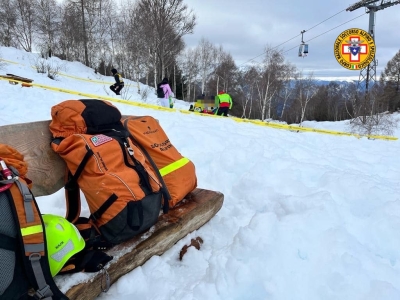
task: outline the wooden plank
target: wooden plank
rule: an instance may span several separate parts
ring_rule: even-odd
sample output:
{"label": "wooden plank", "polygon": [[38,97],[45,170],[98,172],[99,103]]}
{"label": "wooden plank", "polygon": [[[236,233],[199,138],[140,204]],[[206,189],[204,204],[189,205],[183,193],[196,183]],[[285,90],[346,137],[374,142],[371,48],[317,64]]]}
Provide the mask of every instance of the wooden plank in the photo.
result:
{"label": "wooden plank", "polygon": [[13,76],[5,75],[0,75],[1,79],[2,78],[8,79],[10,84],[16,85],[20,82],[17,81],[16,82]]}
{"label": "wooden plank", "polygon": [[32,193],[37,197],[51,194],[61,189],[64,185],[65,163],[50,147],[51,135],[49,128],[50,120],[34,122],[8,125],[0,127],[0,143],[7,144],[13,147],[23,155],[28,165],[28,172],[27,177],[33,181]]}
{"label": "wooden plank", "polygon": [[30,83],[34,82],[33,81],[32,79],[27,78],[12,74],[7,73],[6,76],[7,74],[8,78],[16,80],[25,82]]}
{"label": "wooden plank", "polygon": [[[191,232],[199,228],[209,221],[220,209],[223,203],[224,195],[218,192],[200,189],[196,189],[187,196],[185,200],[165,215],[161,215],[158,222],[148,231],[136,237],[129,241],[116,246],[107,252],[110,255],[119,255],[118,260],[111,261],[107,267],[110,278],[112,284],[116,282],[120,277],[128,273],[137,267],[142,265],[154,255],[160,255],[169,249],[178,241]],[[96,273],[85,282],[78,283],[67,291],[60,289],[72,300],[79,300],[83,299],[88,300],[95,299],[101,292],[102,281],[103,273]],[[64,276],[70,276],[79,278],[79,274],[74,274],[70,275],[61,275],[55,277],[56,282],[60,287]],[[179,252],[176,252],[176,259],[179,260]]]}

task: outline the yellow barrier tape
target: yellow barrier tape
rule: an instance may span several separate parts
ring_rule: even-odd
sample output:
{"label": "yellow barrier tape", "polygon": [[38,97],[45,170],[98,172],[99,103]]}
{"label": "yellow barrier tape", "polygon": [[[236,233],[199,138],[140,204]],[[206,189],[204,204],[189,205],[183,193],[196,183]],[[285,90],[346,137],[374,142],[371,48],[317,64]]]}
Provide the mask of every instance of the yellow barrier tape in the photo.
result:
{"label": "yellow barrier tape", "polygon": [[257,120],[246,120],[238,118],[233,118],[235,121],[240,122],[245,122],[252,123],[256,125],[265,126],[274,128],[278,129],[282,129],[294,131],[298,131],[311,132],[326,134],[334,135],[347,136],[354,136],[358,138],[366,137],[372,139],[394,140],[398,140],[398,138],[396,137],[391,136],[373,135],[363,135],[350,133],[346,132],[342,132],[329,130],[312,128],[302,127],[295,126],[268,122],[264,122]]}
{"label": "yellow barrier tape", "polygon": [[[293,131],[313,132],[318,133],[334,135],[345,136],[353,136],[359,138],[366,137],[370,139],[394,140],[398,140],[397,137],[377,135],[362,135],[344,132],[334,131],[321,129],[302,127],[269,122],[265,122],[258,120],[253,120],[243,119],[235,117],[231,117],[228,119],[233,119],[234,121],[239,122],[251,123],[255,125],[264,126],[279,129],[283,129]],[[113,102],[123,103],[128,105],[154,109],[172,112],[177,111],[176,109],[167,108],[156,105],[148,104],[137,102],[113,98],[108,96],[101,96],[93,94],[86,93],[60,88],[55,88],[53,87],[35,83],[29,83],[30,85],[50,90],[87,97],[93,99],[107,100]],[[178,110],[182,113],[193,113],[197,114],[201,116],[216,117],[222,117],[214,115],[188,111],[189,110]],[[22,82],[22,81],[6,78],[0,77],[0,80],[4,80],[16,82]]]}
{"label": "yellow barrier tape", "polygon": [[25,236],[34,234],[43,232],[43,228],[42,225],[36,225],[34,226],[30,226],[25,228],[21,228],[21,232],[22,236]]}
{"label": "yellow barrier tape", "polygon": [[65,74],[61,72],[57,74],[66,77],[72,78],[78,80],[85,81],[93,83],[105,84],[110,85],[114,83],[115,82],[108,82],[97,80],[87,78],[83,78],[71,75]]}
{"label": "yellow barrier tape", "polygon": [[[115,83],[116,82],[109,82],[97,80],[87,78],[83,78],[71,75],[65,74],[60,72],[60,73],[57,74],[66,77],[67,77],[78,80],[83,81],[99,84],[107,85],[111,85]],[[136,85],[134,84],[126,84],[125,87],[130,87]]]}
{"label": "yellow barrier tape", "polygon": [[0,61],[4,61],[8,63],[16,64],[20,64],[17,62],[15,62],[3,59],[0,59]]}
{"label": "yellow barrier tape", "polygon": [[[86,97],[90,99],[94,99],[107,100],[112,102],[116,102],[126,104],[128,105],[154,109],[158,110],[169,111],[176,111],[174,110],[169,108],[163,107],[156,105],[148,104],[120,99],[116,99],[112,97],[107,96],[103,96],[71,90],[49,86],[41,84],[35,83],[28,83],[33,87],[37,87],[54,91]],[[21,83],[23,83],[23,81],[0,77],[0,80],[4,80],[16,82]]]}
{"label": "yellow barrier tape", "polygon": [[[59,71],[58,75],[71,78],[78,80],[83,81],[94,83],[109,85],[114,84],[114,82],[109,82],[98,80],[88,78],[84,78],[71,75],[60,72]],[[3,61],[14,64],[20,64],[20,63],[3,59],[0,59],[0,61]],[[34,69],[38,69],[34,66],[30,66]],[[134,84],[129,84],[126,86],[131,86]]]}

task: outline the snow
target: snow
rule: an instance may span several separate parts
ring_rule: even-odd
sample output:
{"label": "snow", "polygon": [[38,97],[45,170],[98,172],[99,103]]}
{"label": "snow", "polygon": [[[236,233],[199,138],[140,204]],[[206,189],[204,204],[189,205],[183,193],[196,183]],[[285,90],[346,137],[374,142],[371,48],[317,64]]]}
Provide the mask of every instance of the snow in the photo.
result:
{"label": "snow", "polygon": [[[200,299],[223,300],[227,299],[366,300],[400,300],[400,179],[399,141],[373,140],[351,136],[339,136],[309,132],[295,132],[260,126],[250,123],[236,122],[234,118],[210,117],[180,112],[188,110],[190,104],[177,100],[174,109],[156,109],[113,102],[125,115],[151,115],[158,119],[172,142],[182,154],[191,159],[196,167],[199,188],[221,191],[225,196],[223,207],[207,224],[184,238],[161,256],[154,256],[142,266],[121,278],[107,292],[100,295],[98,300],[116,300],[140,299],[147,300]],[[108,86],[113,83],[113,77],[104,77],[79,63],[64,62],[52,57],[53,63],[63,63],[67,69],[54,81],[30,67],[33,55],[13,48],[1,47],[0,52],[2,58],[11,62],[3,63],[1,74],[11,73],[34,79],[34,83],[119,99],[109,93]],[[0,125],[50,119],[50,108],[63,100],[86,98],[81,96],[36,87],[26,88],[0,80],[1,97],[0,102]],[[63,190],[37,200],[42,213],[65,214]],[[347,122],[305,122],[303,126],[341,131],[347,130]],[[89,274],[77,274],[73,277],[57,276],[57,282],[64,291],[78,281],[90,278]],[[179,260],[180,249],[198,235],[205,241],[200,250],[190,247],[183,260]],[[134,82],[129,89],[130,102],[141,101]],[[157,99],[153,89],[146,103],[157,104]],[[87,215],[88,209],[84,205],[82,213]],[[396,129],[395,136],[400,138],[400,130]]]}

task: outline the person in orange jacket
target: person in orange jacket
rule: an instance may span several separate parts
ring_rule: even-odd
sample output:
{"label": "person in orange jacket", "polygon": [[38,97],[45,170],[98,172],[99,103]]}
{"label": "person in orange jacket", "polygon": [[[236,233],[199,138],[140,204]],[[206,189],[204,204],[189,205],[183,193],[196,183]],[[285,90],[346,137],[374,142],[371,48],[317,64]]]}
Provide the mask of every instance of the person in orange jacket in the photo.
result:
{"label": "person in orange jacket", "polygon": [[225,117],[228,116],[229,109],[233,108],[232,107],[232,100],[231,96],[223,91],[220,91],[217,96],[216,95],[219,104],[218,108],[216,111],[216,115],[225,116]]}

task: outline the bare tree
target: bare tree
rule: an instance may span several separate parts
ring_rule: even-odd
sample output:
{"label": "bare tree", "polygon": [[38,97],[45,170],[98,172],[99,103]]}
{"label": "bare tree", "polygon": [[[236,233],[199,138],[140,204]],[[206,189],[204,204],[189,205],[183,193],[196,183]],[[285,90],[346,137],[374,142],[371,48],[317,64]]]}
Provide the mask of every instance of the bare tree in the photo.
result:
{"label": "bare tree", "polygon": [[241,103],[242,107],[242,113],[241,118],[250,118],[252,113],[253,106],[253,102],[255,95],[256,83],[259,76],[258,70],[254,66],[250,66],[243,71],[240,76],[241,77],[239,81],[240,88],[242,92],[242,97],[241,101],[237,101],[237,103]]}
{"label": "bare tree", "polygon": [[382,101],[385,101],[386,110],[392,111],[400,110],[400,49],[391,60],[389,60],[384,70],[381,75],[380,82],[383,86],[383,90]]}
{"label": "bare tree", "polygon": [[196,50],[199,55],[200,74],[201,88],[201,94],[205,93],[205,87],[208,80],[211,75],[215,70],[217,55],[217,50],[215,46],[209,41],[204,38],[202,38],[196,48]]}
{"label": "bare tree", "polygon": [[86,66],[89,66],[88,42],[88,34],[86,28],[86,17],[85,19],[87,8],[85,4],[90,3],[90,0],[68,0],[69,4],[73,6],[75,11],[76,12],[77,12],[80,19],[80,23],[79,21],[81,27],[80,34],[83,39],[84,57],[84,62]]}
{"label": "bare tree", "polygon": [[[354,117],[351,121],[349,125],[352,132],[357,133],[363,135],[372,135],[377,134],[392,135],[394,130],[397,126],[397,121],[393,117],[393,115],[386,112],[382,112],[380,108],[380,101],[381,93],[379,84],[374,84],[371,88],[369,92],[367,97],[363,100],[364,102],[361,111],[364,112],[364,109],[367,109],[368,114],[362,113]],[[364,104],[366,101],[367,105]]]}
{"label": "bare tree", "polygon": [[[137,7],[137,3],[132,3],[128,2],[122,7],[121,16],[122,24],[114,21],[110,22],[110,35],[112,44],[113,53],[115,53],[114,45],[121,39],[115,37],[119,34],[118,27],[125,28],[124,37],[124,43],[120,45],[130,62],[129,66],[129,70],[125,70],[127,76],[130,75],[132,79],[136,80],[139,90],[139,80],[142,76],[146,78],[146,83],[148,83],[148,75],[151,69],[149,50],[146,36],[141,35],[142,31],[140,27],[139,19],[136,15],[140,13]],[[117,25],[119,26],[117,27],[113,27]]]}
{"label": "bare tree", "polygon": [[286,108],[288,99],[289,99],[293,92],[293,90],[292,85],[291,87],[293,77],[296,70],[295,66],[291,65],[292,64],[288,64],[284,66],[286,69],[283,73],[282,79],[282,83],[280,91],[280,96],[283,101],[280,115],[279,119],[282,119]]}
{"label": "bare tree", "polygon": [[34,6],[36,13],[35,23],[36,29],[38,36],[38,45],[41,50],[42,55],[51,56],[55,49],[56,37],[60,35],[61,12],[61,8],[55,0],[36,0],[32,2]]}
{"label": "bare tree", "polygon": [[299,73],[299,77],[296,83],[296,91],[297,93],[296,98],[301,106],[300,122],[299,126],[301,127],[306,113],[307,107],[309,103],[317,92],[317,87],[315,83],[313,81],[313,74],[311,73],[306,77],[308,78],[303,78],[302,73]]}
{"label": "bare tree", "polygon": [[267,46],[265,50],[265,55],[262,63],[260,67],[261,68],[262,76],[259,81],[258,88],[261,111],[261,118],[263,121],[267,117],[268,119],[271,118],[271,102],[279,90],[282,83],[285,77],[285,73],[289,69],[284,68],[285,64],[284,57],[281,51],[275,49]]}
{"label": "bare tree", "polygon": [[339,110],[341,102],[341,89],[338,83],[332,82],[327,85],[327,96],[326,100],[327,106],[327,120],[337,121],[339,117]]}
{"label": "bare tree", "polygon": [[16,23],[13,31],[17,40],[19,45],[27,52],[32,52],[33,43],[34,35],[34,26],[35,12],[33,6],[31,5],[31,1],[27,0],[15,0],[16,18]]}
{"label": "bare tree", "polygon": [[89,66],[88,49],[88,41],[86,29],[85,13],[84,0],[79,0],[81,1],[75,2],[71,1],[74,3],[80,4],[81,11],[82,29],[83,39],[84,43],[85,65],[88,66]]}
{"label": "bare tree", "polygon": [[167,67],[173,64],[175,56],[179,54],[183,49],[183,44],[182,37],[187,34],[192,33],[195,23],[195,17],[192,11],[188,9],[187,5],[183,4],[183,0],[139,0],[137,9],[141,12],[137,15],[140,19],[140,24],[144,35],[148,36],[150,53],[153,54],[154,70],[154,82],[156,83],[160,78],[165,77],[165,72]]}
{"label": "bare tree", "polygon": [[15,5],[15,0],[0,0],[0,45],[3,45],[7,47],[12,47],[12,46],[16,47],[19,46],[13,33],[13,29],[15,28],[17,20]]}
{"label": "bare tree", "polygon": [[1,71],[6,64],[3,60],[2,62],[2,56],[0,51],[0,69]]}
{"label": "bare tree", "polygon": [[356,84],[353,83],[351,84],[345,88],[342,94],[344,101],[345,108],[348,115],[348,118],[352,119],[357,113],[356,112],[358,108],[357,105],[357,88]]}
{"label": "bare tree", "polygon": [[[92,0],[90,1],[86,0],[85,7],[85,26],[87,34],[87,42],[89,66],[97,66],[99,61],[103,58],[107,59],[109,57],[110,49],[109,45],[110,39],[111,27],[114,22],[117,26],[121,23],[116,12],[117,5],[110,0]],[[119,33],[119,37],[124,33],[115,31]]]}
{"label": "bare tree", "polygon": [[[114,44],[113,33],[124,34],[116,29],[119,21],[115,10],[119,7],[111,0],[67,0],[64,5],[63,10],[61,26],[61,36],[58,43],[62,53],[70,59],[78,60],[90,67],[98,68],[100,64],[106,65],[105,61],[112,62],[114,57],[111,52],[114,48]],[[121,49],[118,44],[117,49]]]}
{"label": "bare tree", "polygon": [[[191,97],[191,90],[197,76],[198,76],[200,69],[200,61],[199,63],[200,58],[199,49],[197,48],[195,49],[187,49],[179,56],[178,63],[182,70],[185,82],[187,88],[186,99],[189,101],[195,101]],[[184,93],[184,87],[182,90],[183,100],[185,100]]]}
{"label": "bare tree", "polygon": [[57,52],[60,53],[61,58],[68,60],[72,60],[83,61],[81,54],[84,51],[82,46],[83,42],[82,36],[78,33],[82,30],[80,25],[81,21],[79,10],[79,8],[69,3],[67,3],[62,10],[61,30],[61,34],[59,38],[59,42],[57,44]]}
{"label": "bare tree", "polygon": [[379,113],[379,114],[368,116],[367,117],[365,122],[361,122],[362,120],[361,118],[357,118],[353,120],[353,121],[349,123],[350,130],[352,133],[356,133],[362,135],[389,135],[387,136],[393,135],[394,130],[398,127],[398,121],[394,118],[392,114],[384,113]]}
{"label": "bare tree", "polygon": [[[236,82],[237,72],[238,71],[232,56],[228,53],[223,50],[221,45],[217,53],[217,60],[215,68],[214,74],[217,78],[217,83],[215,87],[215,91],[217,92],[221,89],[225,91],[231,90],[230,91],[232,95],[231,87],[235,86]],[[219,87],[222,86],[222,88]]]}
{"label": "bare tree", "polygon": [[[127,48],[127,51],[132,59],[131,64],[133,64],[134,72],[138,78],[141,76],[145,77],[145,81],[148,86],[150,84],[149,79],[151,72],[156,69],[157,61],[156,54],[153,50],[155,41],[154,34],[154,28],[146,20],[146,16],[143,15],[139,7],[139,3],[130,3],[125,6],[122,12],[124,23],[124,28],[126,28],[127,32],[125,39],[125,43]],[[156,76],[154,80],[156,83]]]}

